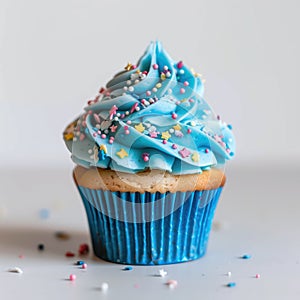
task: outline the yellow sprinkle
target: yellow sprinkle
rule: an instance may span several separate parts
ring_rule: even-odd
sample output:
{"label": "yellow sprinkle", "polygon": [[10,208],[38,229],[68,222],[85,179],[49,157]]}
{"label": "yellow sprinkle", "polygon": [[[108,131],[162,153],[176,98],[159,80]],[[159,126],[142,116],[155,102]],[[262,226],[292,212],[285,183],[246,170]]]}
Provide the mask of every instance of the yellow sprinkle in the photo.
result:
{"label": "yellow sprinkle", "polygon": [[106,154],[107,152],[107,150],[106,145],[102,144],[101,146],[100,144],[100,150],[103,150]]}
{"label": "yellow sprinkle", "polygon": [[132,67],[132,65],[129,61],[127,65],[126,65],[124,69],[128,71],[130,71]]}
{"label": "yellow sprinkle", "polygon": [[161,83],[157,83],[156,86],[156,88],[161,88],[162,84]]}
{"label": "yellow sprinkle", "polygon": [[194,162],[199,162],[200,158],[199,154],[196,152],[194,152],[192,156],[193,157],[191,157]]}
{"label": "yellow sprinkle", "polygon": [[74,136],[74,134],[69,132],[70,133],[65,133],[64,135],[64,139],[68,141],[68,140],[72,140]]}
{"label": "yellow sprinkle", "polygon": [[119,157],[123,159],[123,158],[128,156],[128,154],[123,148],[118,152],[117,153],[117,154]]}
{"label": "yellow sprinkle", "polygon": [[167,131],[163,132],[162,133],[162,137],[161,135],[162,139],[167,140],[171,137],[170,133]]}
{"label": "yellow sprinkle", "polygon": [[179,124],[175,124],[177,125],[173,126],[174,130],[181,130],[181,126]]}
{"label": "yellow sprinkle", "polygon": [[202,74],[198,73],[192,68],[191,67],[191,71],[195,78],[196,77],[202,77]]}
{"label": "yellow sprinkle", "polygon": [[162,79],[160,80],[165,80],[166,78],[166,76],[163,72],[160,77]]}
{"label": "yellow sprinkle", "polygon": [[136,130],[142,133],[144,132],[145,128],[141,122],[139,125],[136,125],[134,126]]}

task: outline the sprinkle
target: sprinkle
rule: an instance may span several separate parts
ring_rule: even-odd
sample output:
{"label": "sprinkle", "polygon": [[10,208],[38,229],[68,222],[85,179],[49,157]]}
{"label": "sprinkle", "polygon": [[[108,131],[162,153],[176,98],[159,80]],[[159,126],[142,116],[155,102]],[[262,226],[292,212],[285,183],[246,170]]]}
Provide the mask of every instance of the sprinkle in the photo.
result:
{"label": "sprinkle", "polygon": [[82,132],[79,137],[79,140],[82,141],[85,139],[85,136]]}
{"label": "sprinkle", "polygon": [[170,128],[169,131],[171,134],[174,133],[175,130],[172,128]]}
{"label": "sprinkle", "polygon": [[209,153],[209,149],[205,149],[205,153]]}
{"label": "sprinkle", "polygon": [[157,88],[155,87],[151,90],[155,93],[157,92]]}
{"label": "sprinkle", "polygon": [[193,157],[191,157],[194,162],[199,162],[200,158],[199,154],[196,152],[194,152],[192,156]]}
{"label": "sprinkle", "polygon": [[105,291],[106,293],[109,287],[108,283],[104,282],[103,282],[100,287],[101,291],[105,293]]}
{"label": "sprinkle", "polygon": [[156,88],[161,88],[162,84],[161,83],[157,83],[156,86]]}
{"label": "sprinkle", "polygon": [[115,132],[118,127],[117,125],[114,125],[110,126],[110,128],[111,132]]}
{"label": "sprinkle", "polygon": [[138,105],[137,101],[136,104],[135,102],[131,108],[130,113],[133,113],[137,107]]}
{"label": "sprinkle", "polygon": [[137,112],[140,111],[140,107],[136,107],[136,109],[135,109]]}
{"label": "sprinkle", "polygon": [[162,142],[163,144],[167,144],[167,140],[163,140]]}
{"label": "sprinkle", "polygon": [[17,273],[22,274],[23,272],[24,271],[20,268],[18,267],[15,267],[11,268],[7,271],[13,273]]}
{"label": "sprinkle", "polygon": [[236,286],[236,283],[234,282],[229,282],[227,285],[227,287],[231,287],[229,288],[234,287]]}
{"label": "sprinkle", "polygon": [[132,64],[129,62],[128,62],[124,69],[127,71],[130,71],[132,67]]}
{"label": "sprinkle", "polygon": [[185,158],[189,156],[191,152],[187,149],[185,148],[181,149],[183,150],[178,151],[179,153],[182,157],[183,158]]}
{"label": "sprinkle", "polygon": [[142,133],[144,132],[145,128],[142,123],[138,123],[140,124],[134,126],[136,130]]}
{"label": "sprinkle", "polygon": [[44,244],[38,244],[38,247],[37,247],[39,251],[44,251],[44,247],[45,249]]}
{"label": "sprinkle", "polygon": [[73,252],[69,251],[68,250],[65,254],[66,257],[74,257],[75,255]]}
{"label": "sprinkle", "polygon": [[70,235],[68,233],[61,231],[59,231],[55,233],[55,237],[61,240],[66,240],[70,239]]}
{"label": "sprinkle", "polygon": [[180,60],[177,64],[177,68],[180,69],[183,67],[183,62],[181,61]]}
{"label": "sprinkle", "polygon": [[85,262],[81,260],[78,260],[76,263],[76,265],[82,266]]}
{"label": "sprinkle", "polygon": [[256,274],[255,277],[256,278],[258,279],[262,276],[260,274]]}
{"label": "sprinkle", "polygon": [[193,131],[190,129],[188,129],[187,132],[189,134]]}
{"label": "sprinkle", "polygon": [[228,273],[227,271],[227,276],[230,277],[231,277],[232,273],[229,271]]}
{"label": "sprinkle", "polygon": [[233,125],[229,124],[227,125],[228,129],[232,130],[232,126]]}
{"label": "sprinkle", "polygon": [[82,269],[87,269],[87,264],[85,263],[83,264],[82,265]]}
{"label": "sprinkle", "polygon": [[176,280],[169,280],[166,284],[168,285],[170,289],[173,289],[177,287],[178,283]]}
{"label": "sprinkle", "polygon": [[183,86],[189,86],[189,82],[187,81],[186,80],[183,84],[185,85]]}
{"label": "sprinkle", "polygon": [[71,281],[75,281],[76,279],[76,275],[74,274],[70,274],[69,279]]}
{"label": "sprinkle", "polygon": [[22,258],[26,257],[22,254],[20,254],[19,257],[20,259],[24,259]]}
{"label": "sprinkle", "polygon": [[133,267],[129,266],[124,267],[122,270],[125,271],[129,271],[133,270]]}
{"label": "sprinkle", "polygon": [[191,120],[190,125],[194,127],[195,125],[196,127],[196,124],[193,120],[192,122]]}
{"label": "sprinkle", "polygon": [[109,112],[110,121],[111,119],[112,121],[114,114],[115,116],[117,109],[118,111],[118,107],[115,105],[113,105]]}
{"label": "sprinkle", "polygon": [[146,91],[146,95],[149,96],[151,95],[151,91],[147,90],[149,91]]}
{"label": "sprinkle", "polygon": [[166,76],[163,72],[160,77],[162,79],[160,80],[165,80],[166,78]]}
{"label": "sprinkle", "polygon": [[166,72],[169,68],[168,67],[168,66],[165,65],[163,68]]}
{"label": "sprinkle", "polygon": [[247,254],[245,254],[240,258],[245,259],[250,259],[251,257],[251,255]]}
{"label": "sprinkle", "polygon": [[174,130],[180,130],[181,128],[182,127],[178,124],[177,123],[174,127],[173,125]]}
{"label": "sprinkle", "polygon": [[[89,248],[88,244],[84,243],[82,244],[80,244],[78,251],[79,255],[85,255],[89,253]],[[104,145],[103,145],[104,147],[106,146]],[[102,151],[101,147],[100,148]]]}
{"label": "sprinkle", "polygon": [[170,71],[166,72],[165,76],[168,78],[171,77],[171,73],[169,72]]}
{"label": "sprinkle", "polygon": [[125,134],[128,135],[130,134],[130,132],[127,128],[127,130],[125,130]]}
{"label": "sprinkle", "polygon": [[177,118],[177,114],[176,113],[172,113],[172,119],[176,119]]}
{"label": "sprinkle", "polygon": [[42,209],[39,211],[39,215],[41,219],[48,219],[50,215],[50,213],[48,209],[44,208],[45,209]]}
{"label": "sprinkle", "polygon": [[180,88],[180,93],[183,94],[185,93],[185,89],[184,88]]}
{"label": "sprinkle", "polygon": [[151,131],[149,134],[150,137],[152,138],[156,138],[158,134],[156,131]]}
{"label": "sprinkle", "polygon": [[163,270],[165,269],[160,269],[158,272],[158,276],[161,277],[165,277],[167,275],[167,271]]}
{"label": "sprinkle", "polygon": [[100,123],[101,121],[99,116],[95,113],[94,115],[93,113],[94,118],[97,123]]}
{"label": "sprinkle", "polygon": [[179,137],[179,138],[183,137],[183,133],[181,131],[177,130],[175,130],[175,136]]}
{"label": "sprinkle", "polygon": [[134,90],[134,87],[132,86],[131,86],[127,89],[131,92],[135,91]]}
{"label": "sprinkle", "polygon": [[122,160],[123,158],[128,156],[128,153],[122,148],[119,152],[116,153]]}
{"label": "sprinkle", "polygon": [[130,121],[129,119],[126,123],[129,125],[132,123],[131,119]]}
{"label": "sprinkle", "polygon": [[179,71],[180,74],[184,74],[186,72],[182,69],[180,70]]}
{"label": "sprinkle", "polygon": [[165,132],[162,132],[161,138],[165,140],[168,140],[171,136],[169,132],[167,131],[163,131]]}
{"label": "sprinkle", "polygon": [[126,87],[125,85],[123,88],[124,91],[127,91],[128,89],[127,85]]}
{"label": "sprinkle", "polygon": [[72,140],[74,136],[75,135],[71,132],[69,133],[65,133],[64,135],[64,139],[68,141],[68,140]]}
{"label": "sprinkle", "polygon": [[153,64],[153,66],[152,66],[154,70],[157,70],[159,66],[157,64]]}

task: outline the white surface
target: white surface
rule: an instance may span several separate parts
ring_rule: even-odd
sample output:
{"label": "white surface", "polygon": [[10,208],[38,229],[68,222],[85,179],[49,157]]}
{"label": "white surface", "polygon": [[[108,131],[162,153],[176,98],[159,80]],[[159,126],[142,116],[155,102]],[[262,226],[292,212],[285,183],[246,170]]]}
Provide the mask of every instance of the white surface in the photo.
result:
{"label": "white surface", "polygon": [[128,61],[135,62],[142,54],[150,40],[159,39],[174,59],[182,59],[206,77],[206,99],[225,121],[232,124],[237,138],[237,158],[242,162],[254,160],[263,162],[268,159],[277,163],[279,156],[284,161],[300,160],[300,140],[298,136],[300,51],[299,28],[299,0],[213,0],[209,1],[187,0],[160,1],[120,0],[53,0],[49,1],[31,0],[0,0],[0,125],[1,129],[0,165],[69,165],[61,134],[66,125],[81,112],[86,101],[118,71],[124,67]]}
{"label": "white surface", "polygon": [[[242,169],[228,168],[228,181],[220,202],[215,219],[220,229],[212,231],[207,255],[201,259],[193,262],[174,265],[162,266],[169,274],[164,278],[155,277],[161,267],[133,267],[132,271],[122,271],[123,266],[93,259],[91,255],[83,258],[88,264],[88,270],[82,270],[72,264],[80,257],[68,258],[64,256],[66,251],[77,251],[79,244],[89,241],[87,222],[83,206],[71,179],[71,170],[61,169],[19,170],[0,170],[0,269],[1,299],[152,299],[203,299],[207,300],[228,299],[299,299],[300,291],[299,281],[300,275],[300,228],[298,186],[300,181],[299,166],[292,168],[268,168],[259,172],[254,168]],[[58,241],[53,234],[60,229],[72,235],[69,241]],[[178,287],[171,291],[164,283],[170,279],[178,280]],[[48,219],[40,219],[39,212],[42,208],[49,209],[50,215]],[[8,273],[8,269],[16,266],[24,270],[23,274]],[[107,293],[103,294],[100,288],[103,282],[110,284]],[[72,272],[78,276],[76,282],[71,282],[67,279]],[[46,249],[41,253],[37,249],[38,243],[44,243]],[[251,254],[252,258],[248,260],[238,258],[245,253]],[[231,281],[236,282],[236,287],[230,288],[224,286]],[[260,279],[253,278],[257,272],[261,275]],[[232,277],[226,276],[227,272],[232,272]]]}

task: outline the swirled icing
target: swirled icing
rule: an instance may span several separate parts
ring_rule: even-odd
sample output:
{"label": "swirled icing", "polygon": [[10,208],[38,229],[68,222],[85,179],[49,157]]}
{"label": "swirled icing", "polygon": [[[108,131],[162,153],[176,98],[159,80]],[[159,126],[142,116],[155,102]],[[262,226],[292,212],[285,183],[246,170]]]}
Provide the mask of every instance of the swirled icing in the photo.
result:
{"label": "swirled icing", "polygon": [[214,166],[224,164],[225,160],[233,158],[235,151],[235,142],[230,126],[220,120],[203,98],[203,84],[199,75],[186,66],[180,61],[175,61],[170,58],[159,42],[152,42],[136,65],[128,64],[123,71],[114,76],[93,100],[90,100],[83,114],[71,124],[67,128],[64,133],[64,139],[75,163],[87,167],[94,166],[132,173],[150,169],[162,169],[174,174],[186,174],[199,173]]}

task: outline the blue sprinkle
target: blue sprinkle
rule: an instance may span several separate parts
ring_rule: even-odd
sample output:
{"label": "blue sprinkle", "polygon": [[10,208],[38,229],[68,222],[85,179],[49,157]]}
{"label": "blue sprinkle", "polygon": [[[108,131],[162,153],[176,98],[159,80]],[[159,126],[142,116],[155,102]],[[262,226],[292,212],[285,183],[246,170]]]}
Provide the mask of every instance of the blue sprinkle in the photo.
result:
{"label": "blue sprinkle", "polygon": [[244,254],[242,257],[242,259],[250,259],[251,257],[252,256],[248,254]]}
{"label": "blue sprinkle", "polygon": [[226,126],[231,130],[232,130],[232,126],[233,125],[229,124]]}
{"label": "blue sprinkle", "polygon": [[50,213],[48,209],[42,209],[39,211],[39,215],[41,219],[48,219],[50,215]]}
{"label": "blue sprinkle", "polygon": [[231,282],[227,284],[227,287],[235,287],[236,285],[236,283],[235,282]]}
{"label": "blue sprinkle", "polygon": [[129,271],[133,269],[131,266],[127,266],[122,269],[124,271]]}
{"label": "blue sprinkle", "polygon": [[80,261],[80,260],[76,262],[76,265],[83,265],[84,263],[84,261]]}

